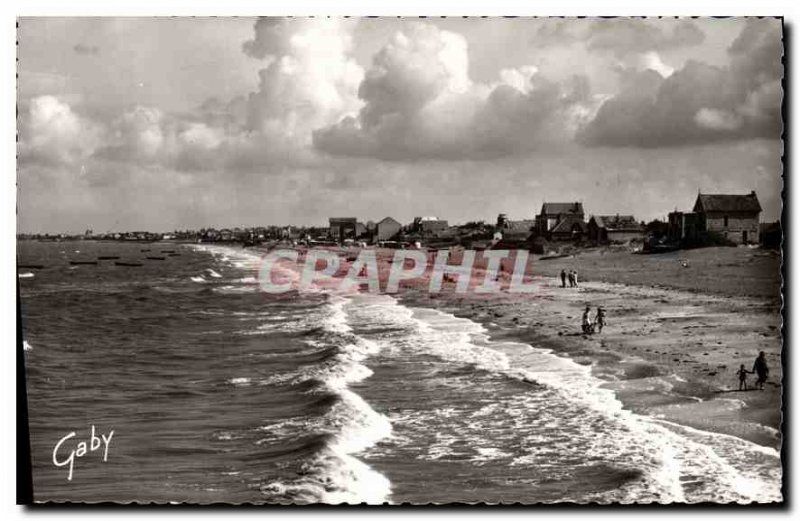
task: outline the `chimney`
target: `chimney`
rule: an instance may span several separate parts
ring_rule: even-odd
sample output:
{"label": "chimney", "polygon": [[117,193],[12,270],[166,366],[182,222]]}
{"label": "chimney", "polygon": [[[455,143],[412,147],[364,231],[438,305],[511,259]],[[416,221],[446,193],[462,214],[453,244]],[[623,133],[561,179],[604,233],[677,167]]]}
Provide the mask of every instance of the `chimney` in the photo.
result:
{"label": "chimney", "polygon": [[750,197],[756,197],[756,193],[755,190],[752,190],[750,193]]}

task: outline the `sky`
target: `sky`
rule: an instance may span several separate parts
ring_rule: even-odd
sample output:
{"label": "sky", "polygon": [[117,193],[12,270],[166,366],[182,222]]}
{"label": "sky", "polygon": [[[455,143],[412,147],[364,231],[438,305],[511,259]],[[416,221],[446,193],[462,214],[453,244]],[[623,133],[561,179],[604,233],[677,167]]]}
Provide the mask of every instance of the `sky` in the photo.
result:
{"label": "sky", "polygon": [[780,19],[345,18],[20,18],[18,32],[18,231],[61,232],[189,229],[280,224],[325,225],[330,216],[354,216],[363,221],[393,217],[405,223],[420,215],[434,215],[454,223],[478,220],[494,222],[500,212],[512,219],[532,219],[544,202],[582,201],[588,214],[632,214],[639,220],[663,219],[673,209],[690,211],[697,193],[758,193],[764,222],[779,219],[782,205],[782,35]]}

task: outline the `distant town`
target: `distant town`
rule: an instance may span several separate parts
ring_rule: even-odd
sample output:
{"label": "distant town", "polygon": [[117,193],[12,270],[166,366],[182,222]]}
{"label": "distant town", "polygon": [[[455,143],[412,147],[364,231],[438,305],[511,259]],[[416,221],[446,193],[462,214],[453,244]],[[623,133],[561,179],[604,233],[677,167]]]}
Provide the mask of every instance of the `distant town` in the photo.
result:
{"label": "distant town", "polygon": [[144,242],[169,241],[200,243],[236,243],[245,247],[283,243],[306,246],[376,246],[393,248],[422,247],[435,249],[457,246],[478,250],[491,249],[526,249],[539,254],[561,251],[565,245],[628,245],[635,251],[656,252],[712,245],[759,245],[769,248],[780,248],[782,235],[780,222],[764,223],[760,221],[761,207],[755,192],[747,194],[698,194],[691,211],[671,211],[665,220],[637,221],[633,214],[587,215],[582,202],[545,202],[533,219],[513,220],[501,212],[494,223],[475,221],[454,225],[437,216],[420,216],[405,224],[389,216],[379,221],[362,221],[355,217],[330,217],[327,226],[271,226],[223,228],[202,228],[198,230],[177,230],[167,233],[138,231],[95,233],[90,229],[79,235],[55,234],[18,234],[18,240],[59,241],[71,240],[136,241]]}

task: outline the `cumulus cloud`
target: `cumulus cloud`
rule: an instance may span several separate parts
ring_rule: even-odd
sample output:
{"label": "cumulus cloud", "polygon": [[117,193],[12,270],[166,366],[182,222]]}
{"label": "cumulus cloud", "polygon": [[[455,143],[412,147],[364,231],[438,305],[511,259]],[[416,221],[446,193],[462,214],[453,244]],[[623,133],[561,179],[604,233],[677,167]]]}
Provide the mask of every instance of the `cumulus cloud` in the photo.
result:
{"label": "cumulus cloud", "polygon": [[54,163],[73,164],[90,157],[101,143],[103,132],[99,125],[73,111],[70,105],[53,96],[46,95],[34,98],[29,102],[27,113],[21,114],[19,127],[20,135],[19,150],[20,160],[35,163]]}
{"label": "cumulus cloud", "polygon": [[221,169],[260,170],[275,164],[291,164],[313,160],[311,146],[312,130],[338,122],[345,114],[358,111],[362,104],[357,92],[363,78],[363,70],[351,56],[353,22],[343,19],[323,19],[260,18],[255,22],[253,39],[244,43],[243,52],[265,64],[260,70],[257,91],[227,101],[209,99],[194,113],[170,113],[159,108],[139,105],[128,108],[109,120],[95,123],[78,117],[67,103],[54,97],[37,98],[31,105],[31,115],[24,120],[26,139],[21,147],[25,159],[35,152],[41,156],[46,152],[52,161],[72,161],[79,156],[94,156],[105,161],[126,162],[144,166],[158,166],[184,171]]}
{"label": "cumulus cloud", "polygon": [[716,109],[702,108],[695,114],[695,121],[699,127],[715,130],[726,131],[733,131],[739,129],[743,123],[742,117],[737,114],[729,111]]}
{"label": "cumulus cloud", "polygon": [[365,104],[358,114],[346,117],[337,124],[314,132],[314,143],[317,148],[332,154],[376,157],[393,160],[416,160],[425,158],[452,159],[466,158],[483,159],[534,150],[542,145],[563,142],[569,138],[569,122],[583,114],[575,106],[591,103],[587,79],[581,78],[564,86],[542,78],[535,66],[528,66],[500,71],[500,80],[492,85],[473,82],[468,75],[468,44],[462,36],[425,23],[416,23],[396,33],[376,55],[357,92]]}
{"label": "cumulus cloud", "polygon": [[701,143],[729,139],[760,137],[779,138],[782,123],[780,113],[782,92],[780,86],[783,70],[781,62],[782,48],[780,24],[777,20],[760,20],[750,19],[729,49],[731,64],[726,67],[717,67],[694,61],[690,61],[666,78],[645,71],[632,74],[620,92],[604,103],[593,120],[579,135],[580,141],[593,145],[656,147]]}
{"label": "cumulus cloud", "polygon": [[307,145],[310,141],[311,130],[338,120],[345,114],[360,108],[357,92],[363,77],[363,70],[351,56],[353,22],[346,19],[312,19],[260,18],[255,25],[255,38],[244,43],[243,49],[249,56],[269,62],[267,66],[260,70],[258,91],[251,94],[247,100],[248,128],[274,138],[281,136],[297,140]]}
{"label": "cumulus cloud", "polygon": [[[532,64],[498,70],[496,81],[474,81],[469,74],[469,45],[463,36],[426,23],[404,24],[375,54],[366,72],[353,58],[354,21],[343,19],[259,18],[242,50],[259,68],[257,89],[229,100],[209,99],[192,113],[173,113],[157,107],[131,106],[110,117],[81,115],[81,101],[41,94],[20,105],[20,160],[72,164],[91,158],[187,172],[210,170],[268,172],[289,165],[318,165],[327,160],[317,152],[343,156],[373,157],[395,161],[485,159],[522,154],[578,141],[591,145],[658,147],[744,137],[775,136],[779,130],[782,68],[779,24],[769,20],[748,22],[729,50],[730,64],[724,68],[691,61],[676,70],[662,60],[659,51],[701,43],[704,37],[689,19],[658,26],[654,21],[624,19],[547,22],[539,32],[552,40],[580,37],[594,52],[634,52],[618,63],[620,90],[612,95],[594,93],[588,77],[577,74],[554,81]],[[92,54],[92,49],[76,46],[75,52]]]}

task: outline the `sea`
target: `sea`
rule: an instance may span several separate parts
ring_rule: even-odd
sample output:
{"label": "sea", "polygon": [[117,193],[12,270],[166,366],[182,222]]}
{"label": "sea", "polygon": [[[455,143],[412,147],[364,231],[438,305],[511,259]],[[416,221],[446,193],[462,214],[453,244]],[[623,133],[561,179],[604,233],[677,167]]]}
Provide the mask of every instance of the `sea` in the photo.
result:
{"label": "sea", "polygon": [[[17,263],[42,267],[18,269],[35,502],[266,503],[468,504],[769,502],[782,500],[780,452],[733,436],[703,431],[627,410],[588,367],[535,345],[494,339],[483,324],[390,295],[339,293],[329,288],[275,295],[262,292],[257,279],[262,257],[256,250],[224,246],[154,243],[20,241]],[[92,428],[96,435],[114,433],[106,449],[93,441]],[[73,454],[71,479],[64,459]],[[123,267],[114,262],[141,263]]]}

